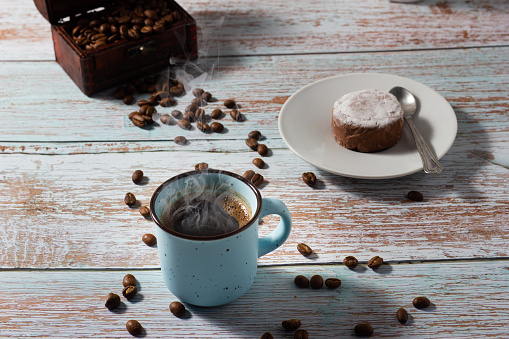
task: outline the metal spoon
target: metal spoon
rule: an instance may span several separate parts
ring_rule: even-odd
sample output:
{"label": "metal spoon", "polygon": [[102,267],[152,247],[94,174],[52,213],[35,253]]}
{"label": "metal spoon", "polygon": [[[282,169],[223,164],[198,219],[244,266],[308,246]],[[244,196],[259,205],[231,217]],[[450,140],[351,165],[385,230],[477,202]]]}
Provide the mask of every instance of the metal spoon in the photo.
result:
{"label": "metal spoon", "polygon": [[418,130],[413,121],[411,116],[415,113],[417,106],[415,97],[407,89],[397,86],[392,88],[389,92],[395,96],[401,105],[404,113],[404,117],[410,128],[420,156],[423,164],[424,172],[429,173],[437,174],[441,172],[443,168],[436,156],[433,153]]}

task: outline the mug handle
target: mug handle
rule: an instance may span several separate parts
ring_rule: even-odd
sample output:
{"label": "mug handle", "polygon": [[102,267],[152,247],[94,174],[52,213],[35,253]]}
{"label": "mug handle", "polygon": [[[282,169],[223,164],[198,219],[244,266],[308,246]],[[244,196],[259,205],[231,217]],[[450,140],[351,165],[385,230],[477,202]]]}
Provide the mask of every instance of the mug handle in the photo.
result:
{"label": "mug handle", "polygon": [[275,214],[280,216],[281,218],[279,225],[267,236],[258,239],[258,258],[278,248],[286,241],[290,234],[292,223],[291,216],[285,204],[280,200],[272,198],[262,198],[262,209],[259,216],[259,219],[270,214]]}

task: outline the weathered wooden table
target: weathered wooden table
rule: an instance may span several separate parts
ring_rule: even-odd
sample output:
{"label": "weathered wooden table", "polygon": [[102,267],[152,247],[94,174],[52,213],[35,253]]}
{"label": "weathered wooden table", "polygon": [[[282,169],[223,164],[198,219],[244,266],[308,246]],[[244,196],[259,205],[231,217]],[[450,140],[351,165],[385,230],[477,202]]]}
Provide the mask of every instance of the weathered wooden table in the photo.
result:
{"label": "weathered wooden table", "polygon": [[[55,61],[49,27],[30,1],[1,0],[0,9],[0,236],[0,337],[129,337],[124,325],[128,319],[138,319],[144,327],[146,337],[185,337],[256,338],[268,331],[278,338],[294,337],[280,325],[282,320],[298,318],[311,338],[351,337],[356,323],[368,322],[374,327],[374,337],[509,337],[509,2],[501,0],[426,0],[413,4],[398,4],[383,0],[267,1],[180,1],[202,27],[201,54],[215,65],[213,79],[202,85],[219,99],[237,98],[247,119],[242,124],[223,118],[228,133],[211,135],[162,125],[149,129],[135,128],[126,117],[133,109],[112,98],[112,90],[88,98],[81,93]],[[124,193],[131,191],[146,205],[156,187],[171,176],[193,169],[196,163],[207,162],[211,167],[241,173],[254,167],[250,162],[256,155],[243,144],[248,131],[260,129],[272,153],[262,173],[268,181],[261,188],[263,196],[279,198],[287,204],[293,216],[293,229],[289,239],[280,249],[260,259],[256,282],[246,295],[225,306],[207,309],[187,305],[188,313],[182,320],[169,313],[168,304],[176,299],[162,282],[156,248],[147,247],[141,240],[143,233],[154,232],[155,226],[123,203]],[[396,74],[419,81],[440,93],[453,106],[458,122],[458,134],[450,151],[441,159],[445,169],[438,176],[419,173],[396,179],[359,180],[326,173],[301,160],[282,141],[277,126],[279,110],[290,95],[303,86],[324,77],[359,72]],[[120,293],[124,274],[133,273],[139,281],[139,295],[112,313],[103,306],[108,292]],[[342,282],[340,289],[301,290],[292,283],[297,274],[340,278]],[[314,190],[301,181],[302,172],[314,171],[321,183]],[[419,311],[412,306],[413,297],[424,295],[432,301],[432,307]],[[150,182],[136,187],[129,178],[135,169],[142,169]],[[351,271],[341,263],[346,255],[356,255],[361,265]],[[410,322],[401,326],[394,315],[401,306],[410,312]],[[367,268],[366,262],[378,254],[386,263],[376,271]],[[305,258],[295,248],[301,241],[313,247],[315,254]],[[424,193],[424,202],[415,203],[405,197],[411,189]],[[190,141],[186,147],[174,144],[173,137],[184,134]],[[266,235],[278,220],[268,219],[260,227]],[[192,94],[181,99],[182,109]]]}

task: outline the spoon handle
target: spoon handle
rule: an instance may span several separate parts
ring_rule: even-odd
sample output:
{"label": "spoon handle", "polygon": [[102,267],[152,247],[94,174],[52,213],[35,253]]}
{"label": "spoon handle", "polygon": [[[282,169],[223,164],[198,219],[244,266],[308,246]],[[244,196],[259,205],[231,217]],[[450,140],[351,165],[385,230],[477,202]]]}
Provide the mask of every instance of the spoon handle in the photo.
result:
{"label": "spoon handle", "polygon": [[423,164],[424,172],[429,173],[437,174],[441,172],[443,168],[436,156],[433,153],[427,144],[418,130],[411,117],[405,117],[413,136],[420,156]]}

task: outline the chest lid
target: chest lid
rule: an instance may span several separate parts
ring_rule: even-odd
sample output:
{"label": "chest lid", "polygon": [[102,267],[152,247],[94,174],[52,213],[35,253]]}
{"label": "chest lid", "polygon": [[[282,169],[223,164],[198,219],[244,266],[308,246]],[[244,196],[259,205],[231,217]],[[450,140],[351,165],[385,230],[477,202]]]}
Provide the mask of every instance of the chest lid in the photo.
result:
{"label": "chest lid", "polygon": [[53,25],[64,21],[65,18],[69,17],[73,17],[79,14],[83,14],[96,9],[109,6],[113,4],[113,1],[103,0],[34,0],[36,6],[40,13]]}

